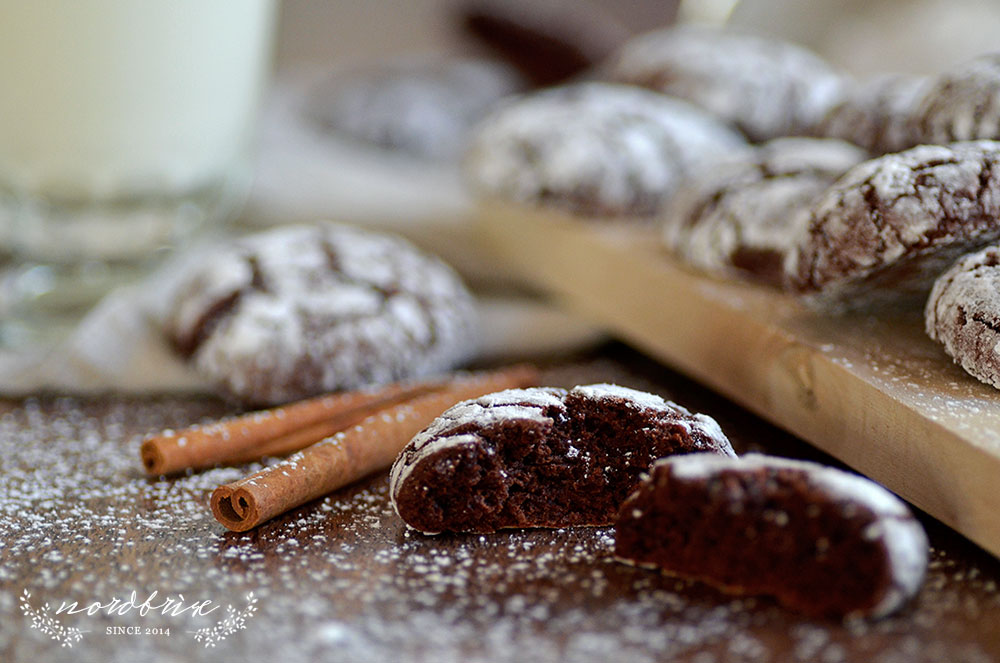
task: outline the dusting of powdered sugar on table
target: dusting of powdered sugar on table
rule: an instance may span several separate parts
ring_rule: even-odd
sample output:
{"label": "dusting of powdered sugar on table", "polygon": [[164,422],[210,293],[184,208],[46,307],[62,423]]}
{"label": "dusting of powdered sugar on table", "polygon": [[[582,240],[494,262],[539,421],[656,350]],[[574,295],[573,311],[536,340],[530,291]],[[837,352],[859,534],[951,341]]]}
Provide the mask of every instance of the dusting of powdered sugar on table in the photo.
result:
{"label": "dusting of powdered sugar on table", "polygon": [[[138,458],[139,441],[149,432],[207,422],[233,411],[216,401],[112,398],[91,400],[61,398],[0,404],[0,651],[8,661],[151,660],[197,660],[208,652],[185,631],[211,626],[215,615],[204,618],[74,616],[63,621],[89,631],[73,648],[64,648],[34,628],[18,608],[18,595],[28,589],[33,605],[123,597],[134,590],[242,606],[251,590],[258,599],[258,612],[242,630],[219,643],[211,655],[233,659],[262,656],[294,663],[332,658],[345,661],[412,660],[517,662],[573,660],[588,663],[626,657],[635,663],[675,660],[715,663],[727,661],[878,661],[884,663],[991,660],[998,651],[983,634],[987,624],[1000,617],[999,570],[994,560],[954,543],[933,551],[926,585],[908,611],[876,623],[833,624],[802,619],[764,600],[721,596],[706,587],[615,563],[611,528],[509,531],[493,535],[460,535],[429,538],[407,530],[391,509],[385,476],[374,477],[302,507],[246,534],[227,533],[209,514],[208,495],[217,485],[245,476],[262,464],[217,469],[172,479],[146,479]],[[647,388],[654,386],[617,373],[606,362],[548,372],[546,382],[570,385],[599,378]],[[102,633],[107,626],[173,627],[170,637],[111,638]],[[669,394],[687,404],[690,392]]]}

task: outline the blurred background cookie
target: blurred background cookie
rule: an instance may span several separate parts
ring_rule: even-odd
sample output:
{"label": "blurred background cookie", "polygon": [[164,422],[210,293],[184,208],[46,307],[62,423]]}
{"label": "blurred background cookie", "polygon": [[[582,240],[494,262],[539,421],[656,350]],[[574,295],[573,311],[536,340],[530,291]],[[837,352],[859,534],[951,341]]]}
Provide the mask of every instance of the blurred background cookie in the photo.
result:
{"label": "blurred background cookie", "polygon": [[306,113],[326,129],[366,144],[420,158],[439,160],[457,159],[464,148],[470,128],[501,98],[523,89],[526,84],[514,70],[497,61],[470,59],[453,59],[437,58],[386,62],[332,75],[311,92],[305,106]]}
{"label": "blurred background cookie", "polygon": [[584,83],[538,92],[507,104],[488,117],[477,130],[465,162],[469,182],[480,195],[515,202],[559,209],[584,217],[649,217],[657,212],[687,172],[701,161],[716,158],[743,148],[744,140],[734,131],[706,113],[682,101],[636,87],[602,83]]}
{"label": "blurred background cookie", "polygon": [[851,84],[844,100],[829,111],[815,131],[817,135],[846,140],[877,154],[901,151],[922,142],[918,133],[917,108],[931,84],[930,76],[895,74],[881,74],[861,83]]}
{"label": "blurred background cookie", "polygon": [[920,143],[945,143],[953,141],[1000,138],[1000,53],[991,53],[976,58],[946,71],[935,79],[931,87],[922,98],[916,112]]}
{"label": "blurred background cookie", "polygon": [[664,214],[663,238],[666,245],[687,263],[711,273],[748,278],[779,287],[785,282],[784,261],[807,227],[811,203],[847,170],[866,159],[868,154],[859,147],[835,139],[781,138],[739,153],[736,157],[700,169],[690,176],[669,203]]}
{"label": "blurred background cookie", "polygon": [[738,127],[751,141],[758,142],[782,136],[806,134],[841,98],[844,82],[842,76],[818,56],[804,48],[779,40],[762,38],[729,30],[706,27],[684,26],[646,33],[630,40],[606,65],[605,72],[610,80],[638,85],[690,101]]}
{"label": "blurred background cookie", "polygon": [[[455,7],[458,18],[463,28],[517,68],[537,86],[546,86],[563,82],[591,68],[624,42],[631,33],[613,12],[585,0],[466,0]],[[663,9],[676,8],[676,3],[666,2]]]}

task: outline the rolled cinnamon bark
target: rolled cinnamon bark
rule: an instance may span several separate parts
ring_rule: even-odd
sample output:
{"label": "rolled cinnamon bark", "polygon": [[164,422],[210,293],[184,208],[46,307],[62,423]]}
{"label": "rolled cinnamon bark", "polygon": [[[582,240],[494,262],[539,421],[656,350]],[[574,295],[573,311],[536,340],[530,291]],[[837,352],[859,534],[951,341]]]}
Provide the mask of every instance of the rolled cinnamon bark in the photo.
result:
{"label": "rolled cinnamon bark", "polygon": [[459,377],[443,388],[390,407],[368,417],[356,425],[294,454],[284,461],[241,480],[218,487],[211,497],[212,512],[218,521],[232,531],[246,531],[282,513],[355,481],[373,472],[389,467],[409,440],[445,410],[458,402],[504,389],[531,386],[537,383],[537,371],[531,367],[517,366],[508,369]]}
{"label": "rolled cinnamon bark", "polygon": [[148,438],[141,445],[140,454],[146,473],[153,476],[174,473],[190,469],[202,469],[217,465],[247,462],[271,455],[282,455],[296,451],[355,424],[379,410],[443,386],[442,380],[416,383],[398,383],[374,389],[321,396],[281,407],[252,413],[203,426],[197,426],[181,431],[167,431]]}

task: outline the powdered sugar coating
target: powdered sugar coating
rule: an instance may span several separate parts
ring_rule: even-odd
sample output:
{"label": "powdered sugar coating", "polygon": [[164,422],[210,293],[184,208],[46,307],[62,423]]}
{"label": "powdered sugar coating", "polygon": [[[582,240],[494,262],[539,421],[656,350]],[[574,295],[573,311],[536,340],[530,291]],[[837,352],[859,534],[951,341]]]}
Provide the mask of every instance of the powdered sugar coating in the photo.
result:
{"label": "powdered sugar coating", "polygon": [[533,407],[556,407],[561,404],[562,400],[561,396],[562,392],[557,388],[533,387],[535,388],[521,388],[509,389],[484,395],[476,399],[475,402],[484,406],[522,405],[527,404]]}
{"label": "powdered sugar coating", "polygon": [[[753,471],[757,470],[786,469],[805,473],[811,483],[822,487],[824,492],[835,499],[856,500],[879,515],[899,517],[910,516],[909,510],[901,500],[880,485],[861,476],[813,462],[754,453],[747,453],[737,459],[710,454],[693,454],[684,457],[683,462],[669,462],[671,477],[682,479],[706,479],[723,470]],[[657,464],[665,463],[673,459],[661,459]]]}
{"label": "powdered sugar coating", "polygon": [[866,533],[870,536],[875,536],[884,546],[889,559],[889,566],[893,574],[893,582],[886,590],[881,600],[871,609],[872,617],[880,618],[891,614],[897,610],[919,591],[926,574],[928,563],[928,539],[923,529],[912,516],[896,518],[879,515],[880,519],[875,530]]}
{"label": "powdered sugar coating", "polygon": [[315,90],[308,103],[307,110],[321,124],[342,134],[373,145],[420,157],[438,160],[457,159],[464,148],[470,129],[498,100],[523,88],[523,82],[510,67],[488,60],[454,60],[400,61],[338,74]]}
{"label": "powdered sugar coating", "polygon": [[962,257],[935,282],[925,308],[925,329],[930,338],[940,343],[948,355],[967,372],[983,382],[1000,389],[1000,246],[990,246],[978,252]]}
{"label": "powdered sugar coating", "polygon": [[843,78],[816,55],[796,45],[715,28],[684,26],[650,32],[631,39],[609,65],[611,80],[639,85],[690,101],[739,127],[752,141],[759,142],[783,136],[806,134],[842,98]]}
{"label": "powdered sugar coating", "polygon": [[692,175],[669,204],[664,215],[663,236],[666,246],[691,265],[711,273],[755,279],[778,287],[786,281],[783,266],[786,255],[799,241],[809,224],[809,209],[813,201],[846,171],[867,158],[866,152],[846,142],[832,139],[782,138],[768,142],[724,162],[700,169]]}
{"label": "powdered sugar coating", "polygon": [[[445,412],[410,441],[397,458],[390,471],[390,496],[394,508],[401,517],[398,499],[414,470],[423,463],[433,463],[441,452],[472,444],[491,456],[496,451],[483,433],[494,427],[507,427],[527,422],[528,429],[547,436],[557,423],[565,423],[573,414],[574,402],[581,400],[589,402],[612,401],[637,411],[659,413],[664,426],[675,426],[683,430],[688,451],[708,451],[735,456],[730,443],[715,420],[705,415],[691,413],[684,408],[657,395],[611,384],[594,384],[575,387],[571,390],[544,387],[507,390],[459,403]],[[568,453],[573,453],[573,440],[570,440]],[[438,532],[421,530],[429,535]]]}
{"label": "powdered sugar coating", "polygon": [[852,169],[816,201],[812,209],[809,230],[796,250],[790,253],[786,267],[794,288],[807,295],[816,306],[833,310],[860,308],[877,304],[907,303],[925,297],[935,278],[960,255],[1000,239],[1000,141],[977,141],[945,145],[926,145],[865,162]]}
{"label": "powdered sugar coating", "polygon": [[560,390],[552,388],[521,388],[504,390],[461,402],[453,406],[439,416],[427,427],[413,438],[410,444],[414,450],[419,450],[431,438],[447,434],[451,429],[462,426],[467,421],[474,420],[478,423],[484,425],[507,419],[524,419],[536,421],[540,423],[551,423],[551,418],[543,414],[547,408],[563,408]]}
{"label": "powdered sugar coating", "polygon": [[396,495],[400,486],[418,464],[444,447],[470,443],[470,438],[477,442],[482,440],[476,433],[457,432],[465,431],[472,422],[477,427],[489,426],[503,421],[528,420],[547,427],[552,425],[553,419],[547,412],[565,412],[564,400],[566,391],[561,388],[534,388],[505,390],[458,403],[447,410],[414,437],[400,454],[390,471],[390,496]]}
{"label": "powdered sugar coating", "polygon": [[[212,655],[186,631],[212,625],[229,604],[242,608],[249,590],[259,597],[260,613],[211,652],[232,660],[268,659],[291,663],[337,660],[523,663],[527,650],[533,663],[606,663],[618,652],[628,652],[630,663],[688,660],[694,663],[759,662],[831,663],[864,660],[892,663],[988,662],[998,657],[995,623],[1000,613],[1000,573],[993,557],[944,527],[935,528],[927,579],[918,598],[904,611],[879,622],[812,620],[749,597],[724,598],[698,585],[615,563],[612,528],[513,530],[493,535],[428,538],[406,530],[389,503],[385,476],[373,476],[286,515],[254,533],[230,535],[212,517],[206,501],[213,488],[262,468],[261,463],[152,481],[136,465],[140,442],[148,431],[184,427],[233,412],[212,398],[33,399],[0,405],[0,624],[0,650],[11,663],[98,660],[119,661],[202,660]],[[223,609],[201,618],[167,617],[156,611],[100,621],[84,614],[62,619],[64,624],[93,630],[70,649],[31,628],[16,599],[26,588],[33,606],[124,597],[132,590],[194,600],[210,599]],[[108,637],[104,626],[171,627],[171,637]],[[615,377],[604,364],[569,369],[576,382]],[[769,427],[740,430],[770,446]]]}
{"label": "powdered sugar coating", "polygon": [[1000,139],[1000,53],[991,53],[962,64],[938,77],[923,97],[916,112],[918,137],[921,142],[936,143],[982,139]]}
{"label": "powdered sugar coating", "polygon": [[931,82],[928,77],[916,75],[887,74],[878,76],[850,88],[845,99],[830,111],[817,129],[818,135],[847,140],[877,154],[902,151],[925,141],[920,140],[916,117],[917,107],[926,94]]}
{"label": "powdered sugar coating", "polygon": [[[863,477],[816,463],[751,453],[738,458],[729,458],[713,454],[694,454],[660,459],[654,464],[653,473],[667,471],[670,481],[688,481],[703,482],[726,473],[750,473],[762,470],[770,472],[793,472],[819,491],[831,502],[844,504],[865,510],[871,514],[872,521],[861,534],[869,541],[878,541],[884,550],[891,580],[883,590],[876,603],[865,613],[876,618],[890,614],[898,609],[919,590],[926,572],[928,560],[928,539],[922,527],[902,501],[880,485]],[[634,513],[632,517],[641,518],[642,513]]]}
{"label": "powdered sugar coating", "polygon": [[173,315],[168,320],[168,333],[181,350],[192,355],[196,368],[218,383],[223,391],[244,401],[261,404],[278,403],[322,392],[415,377],[445,370],[463,360],[469,353],[475,325],[472,297],[450,268],[398,238],[359,230],[343,225],[324,223],[319,225],[284,228],[249,237],[221,247],[179,287]]}
{"label": "powdered sugar coating", "polygon": [[609,399],[625,403],[637,409],[645,409],[664,413],[676,417],[675,423],[687,428],[688,434],[717,442],[719,447],[731,452],[728,441],[715,419],[699,413],[693,413],[683,407],[656,394],[609,383],[600,383],[596,384],[576,386],[570,392],[591,400]]}
{"label": "powdered sugar coating", "polygon": [[553,206],[587,217],[618,216],[645,217],[656,213],[686,172],[703,160],[712,159],[741,148],[745,143],[740,136],[720,122],[684,102],[634,87],[587,82],[548,90],[513,101],[489,116],[479,127],[466,157],[465,168],[472,185],[480,194],[523,203]]}

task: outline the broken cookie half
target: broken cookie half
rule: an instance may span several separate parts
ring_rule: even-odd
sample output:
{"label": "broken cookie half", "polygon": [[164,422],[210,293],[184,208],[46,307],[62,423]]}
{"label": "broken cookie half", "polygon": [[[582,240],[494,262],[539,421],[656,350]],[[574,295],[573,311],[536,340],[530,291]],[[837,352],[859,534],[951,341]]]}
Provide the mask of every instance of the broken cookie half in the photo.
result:
{"label": "broken cookie half", "polygon": [[613,522],[621,504],[657,457],[703,451],[735,457],[731,444],[713,419],[687,410],[656,395],[613,385],[597,384],[567,390],[555,388],[513,389],[466,401],[451,408],[407,444],[391,470],[390,494],[395,511],[411,527],[429,534],[450,531],[491,532],[502,528],[607,525]]}
{"label": "broken cookie half", "polygon": [[846,617],[882,617],[897,610],[920,589],[928,562],[928,540],[922,527],[904,503],[883,487],[858,475],[814,463],[750,453],[736,460],[712,454],[695,454],[659,460],[623,505],[616,526],[616,555],[625,562],[662,569],[669,574],[704,581],[728,593],[771,595],[786,607],[811,615]]}

